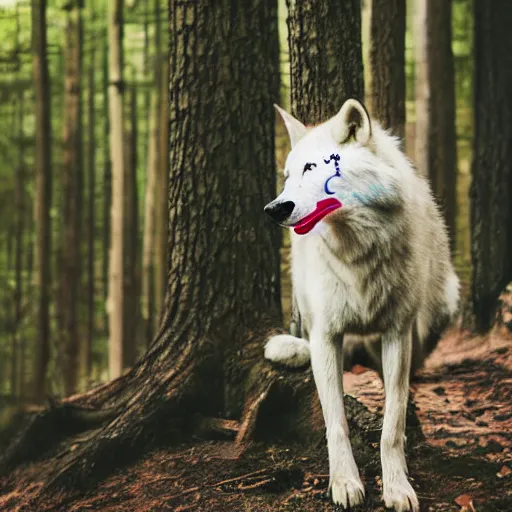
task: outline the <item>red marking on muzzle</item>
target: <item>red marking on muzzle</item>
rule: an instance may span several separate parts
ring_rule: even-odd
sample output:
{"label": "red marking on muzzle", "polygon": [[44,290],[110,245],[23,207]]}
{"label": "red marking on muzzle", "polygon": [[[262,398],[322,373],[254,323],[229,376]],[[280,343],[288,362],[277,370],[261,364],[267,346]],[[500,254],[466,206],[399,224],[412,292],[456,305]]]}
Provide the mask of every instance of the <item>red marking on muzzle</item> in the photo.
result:
{"label": "red marking on muzzle", "polygon": [[294,225],[294,232],[300,235],[306,234],[312,230],[314,226],[330,213],[343,206],[342,204],[338,199],[330,197],[317,202],[316,209]]}

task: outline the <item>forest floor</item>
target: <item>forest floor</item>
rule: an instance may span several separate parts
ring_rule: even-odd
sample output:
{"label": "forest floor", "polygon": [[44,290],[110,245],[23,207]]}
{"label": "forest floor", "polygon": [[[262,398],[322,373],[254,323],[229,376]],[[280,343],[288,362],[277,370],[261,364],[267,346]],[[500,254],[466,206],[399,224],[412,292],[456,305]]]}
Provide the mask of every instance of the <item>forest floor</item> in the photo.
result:
{"label": "forest floor", "polygon": [[[506,512],[512,509],[512,335],[502,327],[485,337],[474,337],[458,331],[448,334],[441,342],[412,386],[413,396],[425,441],[420,436],[410,435],[407,450],[411,479],[419,497],[422,511]],[[255,443],[239,455],[228,442],[197,442],[154,450],[136,464],[121,470],[86,494],[68,493],[37,501],[37,507],[26,503],[37,493],[51,458],[21,467],[0,480],[0,511],[75,512],[92,510],[106,512],[160,511],[241,512],[288,511],[330,511],[335,509],[325,496],[328,482],[325,442],[316,447],[306,448],[292,444],[271,446]],[[356,509],[362,511],[382,511],[380,468],[378,450],[378,430],[362,434],[354,449],[366,490],[366,504]],[[383,389],[376,373],[361,367],[345,373],[346,392],[365,405],[370,411],[381,414],[383,406]]]}

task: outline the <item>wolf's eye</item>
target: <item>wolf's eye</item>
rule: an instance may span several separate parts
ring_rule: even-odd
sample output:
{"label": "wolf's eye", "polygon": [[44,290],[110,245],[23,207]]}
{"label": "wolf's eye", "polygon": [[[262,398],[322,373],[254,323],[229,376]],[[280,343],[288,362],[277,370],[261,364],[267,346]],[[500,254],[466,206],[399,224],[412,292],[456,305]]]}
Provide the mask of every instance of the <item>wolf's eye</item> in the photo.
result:
{"label": "wolf's eye", "polygon": [[310,171],[314,168],[312,167],[317,167],[318,166],[314,163],[306,163],[303,170],[303,174],[308,171]]}

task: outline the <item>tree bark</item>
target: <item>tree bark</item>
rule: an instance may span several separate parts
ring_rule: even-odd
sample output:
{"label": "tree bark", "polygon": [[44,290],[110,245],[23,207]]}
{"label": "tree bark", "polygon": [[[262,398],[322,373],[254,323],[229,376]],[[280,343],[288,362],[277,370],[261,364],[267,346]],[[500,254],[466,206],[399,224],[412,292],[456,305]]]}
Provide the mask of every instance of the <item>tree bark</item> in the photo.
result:
{"label": "tree bark", "polygon": [[289,41],[291,71],[291,94],[292,114],[306,124],[315,124],[326,120],[339,110],[347,98],[364,99],[364,82],[362,58],[361,29],[361,9],[360,0],[328,0],[321,2],[314,0],[306,0],[299,2],[287,0]]}
{"label": "tree bark", "polygon": [[512,187],[512,99],[509,94],[512,89],[512,42],[509,36],[509,28],[512,21],[512,10],[508,1],[502,0],[490,3],[483,0],[474,0],[474,39],[475,57],[474,80],[474,105],[475,119],[474,146],[470,195],[471,199],[471,251],[473,267],[472,280],[472,305],[478,331],[486,331],[493,322],[499,294],[512,279],[512,204],[509,199]]}
{"label": "tree bark", "polygon": [[457,159],[455,117],[455,83],[452,44],[451,16],[452,2],[443,0],[421,0],[417,6],[417,70],[416,87],[417,97],[416,110],[417,114],[415,159],[420,172],[429,178],[435,195],[440,203],[450,235],[450,242],[452,253],[455,246],[455,236],[457,201],[456,191]]}
{"label": "tree bark", "polygon": [[109,296],[108,301],[109,323],[109,374],[111,379],[117,378],[123,373],[124,315],[124,284],[123,279],[124,225],[125,164],[123,155],[124,151],[123,91],[124,87],[123,78],[122,44],[123,38],[123,0],[115,0],[109,3],[108,37],[109,41],[109,102],[110,124],[110,150],[112,165],[111,235],[111,240],[109,264]]}
{"label": "tree bark", "polygon": [[36,402],[41,402],[45,396],[46,388],[46,376],[49,354],[50,323],[49,318],[50,293],[51,224],[50,216],[52,183],[51,156],[50,85],[48,72],[47,47],[46,0],[32,0],[32,37],[33,73],[35,88],[35,98],[36,148],[35,165],[36,169],[35,200],[36,259],[37,327],[37,341],[34,374],[34,384],[33,395]]}
{"label": "tree bark", "polygon": [[371,22],[370,37],[371,45],[370,54],[371,80],[371,112],[382,124],[384,128],[388,129],[404,141],[406,112],[405,107],[405,43],[406,21],[406,0],[371,0]]}
{"label": "tree bark", "polygon": [[88,180],[89,190],[87,210],[87,325],[83,358],[84,378],[87,389],[92,373],[92,352],[93,340],[95,332],[95,269],[94,265],[95,257],[95,199],[96,177],[96,147],[95,130],[96,126],[95,105],[95,95],[96,91],[95,84],[95,44],[92,43],[90,51],[89,73],[88,80]]}

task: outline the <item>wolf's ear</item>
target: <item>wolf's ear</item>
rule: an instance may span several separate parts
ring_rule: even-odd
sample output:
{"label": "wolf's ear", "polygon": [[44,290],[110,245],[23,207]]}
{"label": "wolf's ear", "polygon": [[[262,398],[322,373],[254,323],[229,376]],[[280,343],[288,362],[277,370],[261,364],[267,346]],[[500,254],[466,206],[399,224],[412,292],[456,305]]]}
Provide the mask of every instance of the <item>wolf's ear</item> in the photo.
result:
{"label": "wolf's ear", "polygon": [[348,99],[343,105],[338,113],[331,119],[332,127],[331,132],[335,140],[338,144],[342,144],[352,139],[364,145],[370,141],[372,133],[370,118],[366,108],[358,101],[354,99]]}
{"label": "wolf's ear", "polygon": [[283,109],[276,104],[273,105],[277,111],[281,116],[286,126],[292,148],[305,136],[308,130],[305,125],[288,113]]}

